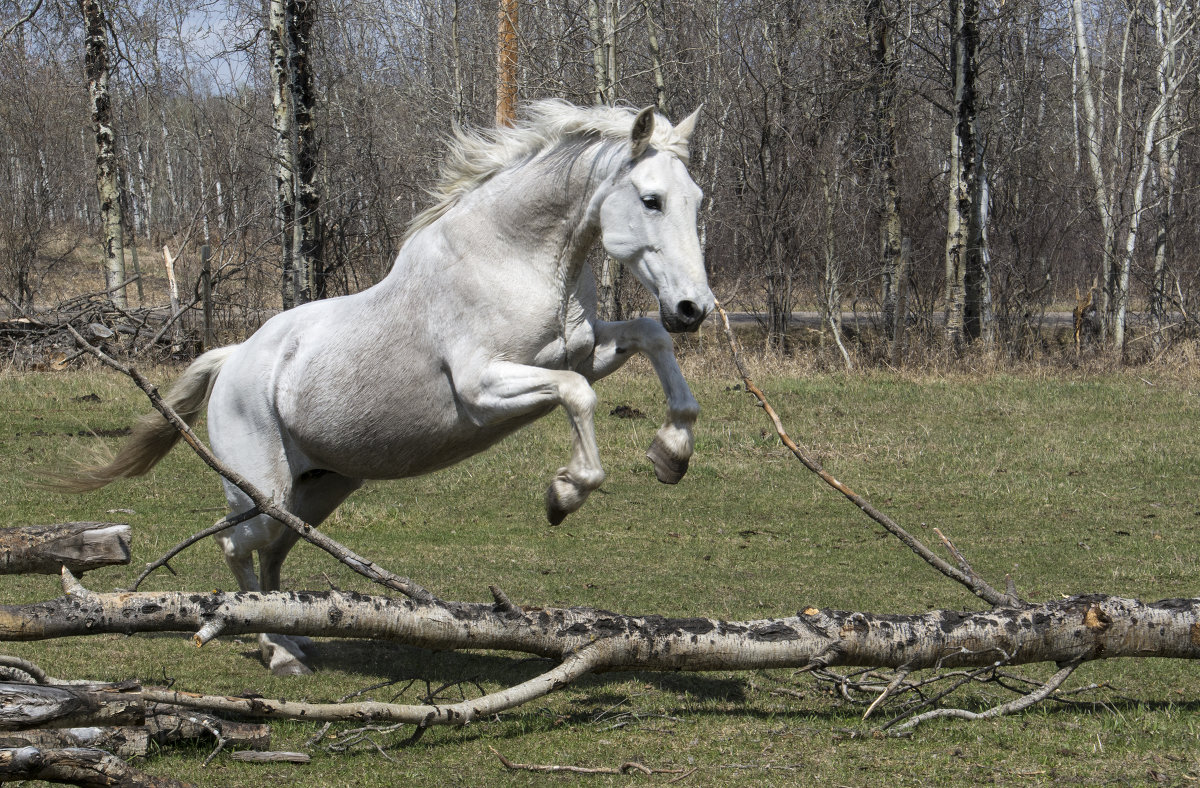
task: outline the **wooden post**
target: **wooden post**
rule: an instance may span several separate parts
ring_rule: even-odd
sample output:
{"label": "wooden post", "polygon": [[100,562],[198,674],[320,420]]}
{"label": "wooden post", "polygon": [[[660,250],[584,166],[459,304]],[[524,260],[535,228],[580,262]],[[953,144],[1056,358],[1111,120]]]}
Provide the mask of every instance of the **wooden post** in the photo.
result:
{"label": "wooden post", "polygon": [[517,28],[519,0],[500,0],[498,16],[498,52],[497,97],[495,122],[497,126],[511,126],[516,114],[518,49]]}
{"label": "wooden post", "polygon": [[203,350],[209,350],[216,346],[215,329],[213,322],[213,307],[211,289],[211,247],[206,244],[201,247],[201,292],[203,312]]}

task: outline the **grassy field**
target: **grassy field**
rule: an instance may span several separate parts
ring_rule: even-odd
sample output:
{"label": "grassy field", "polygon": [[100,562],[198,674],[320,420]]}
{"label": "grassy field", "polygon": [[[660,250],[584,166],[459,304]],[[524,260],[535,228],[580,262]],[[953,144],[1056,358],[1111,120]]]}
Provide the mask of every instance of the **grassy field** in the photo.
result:
{"label": "grassy field", "polygon": [[[656,428],[663,398],[643,368],[598,385],[603,407],[597,425],[609,480],[581,511],[556,528],[547,527],[541,509],[543,487],[568,454],[563,417],[554,415],[481,457],[431,477],[370,485],[354,496],[325,527],[335,538],[449,599],[485,600],[493,583],[519,603],[598,606],[623,612],[748,618],[791,614],[808,605],[896,613],[978,606],[966,592],[936,574],[809,474],[780,447],[764,417],[722,363],[706,362],[695,388],[703,409],[692,470],[676,488],[658,485],[642,455]],[[310,765],[243,766],[220,756],[202,770],[208,747],[174,748],[148,758],[142,768],[211,786],[505,785],[666,783],[671,777],[537,775],[505,772],[488,747],[517,762],[608,766],[635,759],[649,766],[695,768],[682,785],[1191,784],[1200,778],[1200,673],[1196,665],[1159,659],[1088,664],[1070,682],[1104,686],[1017,716],[977,723],[935,722],[906,739],[850,738],[846,730],[869,731],[857,707],[811,678],[789,672],[599,675],[487,724],[429,731],[414,747],[399,747],[407,732],[381,733],[347,752],[333,752],[348,724],[312,748]],[[1153,599],[1200,595],[1195,546],[1200,525],[1200,377],[1142,371],[1100,375],[995,374],[951,377],[763,374],[758,379],[794,436],[838,476],[928,543],[939,526],[993,583],[1010,573],[1023,597],[1034,601],[1093,591]],[[126,521],[134,526],[134,568],[221,516],[219,485],[195,457],[180,448],[149,476],[77,498],[47,493],[28,485],[38,472],[89,451],[145,409],[143,396],[124,380],[101,371],[55,375],[0,373],[0,522],[13,525],[87,519]],[[314,651],[312,677],[274,680],[257,663],[251,641],[220,639],[198,650],[183,636],[95,638],[5,645],[3,651],[33,659],[55,676],[174,684],[180,689],[329,701],[381,681],[398,682],[367,697],[413,701],[431,688],[459,681],[443,697],[452,699],[520,681],[546,666],[506,654],[436,654],[385,642],[321,641]],[[174,561],[177,577],[160,572],[144,588],[229,589],[234,583],[212,545],[205,542]],[[369,588],[314,548],[301,544],[283,569],[286,588]],[[27,602],[59,595],[53,577],[0,579],[5,602]],[[275,723],[275,747],[304,750],[313,726]],[[88,575],[84,584],[104,591],[129,583],[136,569],[113,568]],[[977,710],[1005,697],[978,686],[954,701]],[[646,412],[646,420],[608,415],[619,404]]]}

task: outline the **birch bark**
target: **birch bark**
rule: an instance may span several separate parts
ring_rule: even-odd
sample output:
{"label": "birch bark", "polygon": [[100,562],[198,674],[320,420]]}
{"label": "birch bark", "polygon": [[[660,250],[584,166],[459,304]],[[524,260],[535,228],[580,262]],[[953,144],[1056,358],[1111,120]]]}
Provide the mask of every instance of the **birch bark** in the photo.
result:
{"label": "birch bark", "polygon": [[85,24],[85,66],[90,102],[92,127],[96,152],[96,180],[103,237],[103,253],[106,289],[114,306],[123,309],[127,306],[124,284],[125,278],[120,188],[111,94],[109,88],[108,27],[103,8],[98,0],[79,0],[79,8]]}

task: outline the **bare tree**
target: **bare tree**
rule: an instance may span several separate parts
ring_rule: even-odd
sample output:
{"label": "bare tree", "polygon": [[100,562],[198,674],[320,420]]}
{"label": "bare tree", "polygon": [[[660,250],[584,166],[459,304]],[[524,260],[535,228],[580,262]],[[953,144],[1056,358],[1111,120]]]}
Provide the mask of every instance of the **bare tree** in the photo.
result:
{"label": "bare tree", "polygon": [[124,258],[122,232],[121,194],[111,96],[109,88],[108,25],[100,0],[79,0],[79,8],[86,28],[85,51],[85,68],[91,105],[91,117],[96,153],[96,182],[103,232],[103,251],[106,289],[113,304],[119,308],[126,307]]}
{"label": "bare tree", "polygon": [[976,61],[979,42],[978,35],[979,11],[977,0],[950,0],[953,129],[950,150],[949,195],[945,252],[946,308],[945,332],[949,346],[956,351],[961,351],[965,343],[979,335],[979,299],[980,275],[977,256],[971,247],[976,237],[972,226],[979,216],[976,204],[979,194],[977,186],[976,103]]}
{"label": "bare tree", "polygon": [[273,90],[273,123],[276,136],[276,198],[282,225],[281,242],[283,281],[283,302],[285,308],[323,297],[325,289],[322,261],[320,199],[316,177],[318,164],[315,119],[315,82],[311,50],[318,8],[317,0],[271,0],[269,7],[268,51],[270,59]]}
{"label": "bare tree", "polygon": [[873,107],[872,118],[875,138],[874,163],[880,180],[879,195],[881,294],[885,332],[889,338],[894,336],[898,294],[905,272],[902,266],[901,246],[903,237],[896,169],[898,156],[898,132],[897,83],[900,64],[894,45],[894,17],[882,0],[866,0],[865,15],[870,59]]}
{"label": "bare tree", "polygon": [[[1103,227],[1101,313],[1114,350],[1121,355],[1125,349],[1131,271],[1138,244],[1141,220],[1146,209],[1146,189],[1156,149],[1170,167],[1171,150],[1158,145],[1160,133],[1169,133],[1180,88],[1193,69],[1179,61],[1180,45],[1194,35],[1196,12],[1190,3],[1170,4],[1157,2],[1153,11],[1153,31],[1157,52],[1154,91],[1126,91],[1127,71],[1136,76],[1141,65],[1134,62],[1134,49],[1151,50],[1149,38],[1142,29],[1144,6],[1135,2],[1125,20],[1119,59],[1113,67],[1118,73],[1111,134],[1107,134],[1097,104],[1102,82],[1093,63],[1082,1],[1073,0],[1071,8],[1080,76],[1078,88],[1084,110],[1084,133],[1095,204]],[[1130,127],[1129,142],[1125,142],[1125,125],[1131,123],[1129,113],[1137,119]],[[1154,97],[1144,103],[1135,100],[1140,94]]]}

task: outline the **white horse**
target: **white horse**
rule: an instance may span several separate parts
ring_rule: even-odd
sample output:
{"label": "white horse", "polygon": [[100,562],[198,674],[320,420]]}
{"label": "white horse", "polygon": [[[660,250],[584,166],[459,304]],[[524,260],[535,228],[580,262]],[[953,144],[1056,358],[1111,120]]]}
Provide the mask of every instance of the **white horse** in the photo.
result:
{"label": "white horse", "polygon": [[[667,416],[647,454],[661,482],[676,483],[687,469],[698,406],[678,367],[668,331],[695,331],[713,306],[696,225],[701,192],[687,172],[688,146],[697,112],[674,127],[651,109],[580,108],[550,100],[530,106],[528,121],[482,134],[459,133],[451,145],[434,206],[418,217],[389,274],[378,284],[357,294],[309,303],[273,317],[243,344],[213,350],[199,357],[176,382],[166,400],[190,423],[208,401],[208,431],[215,454],[308,523],[319,524],[366,479],[393,479],[427,473],[469,458],[561,404],[574,434],[571,457],[558,471],[545,495],[546,514],[553,525],[578,508],[605,479],[594,434],[595,395],[589,383],[612,373],[638,351],[649,357],[667,397]],[[242,590],[278,590],[281,566],[298,534],[262,514],[215,536]],[[595,282],[585,259],[598,236],[607,254],[624,265],[659,302],[660,319],[602,322],[595,318]],[[147,471],[170,450],[178,435],[157,413],[143,419],[110,464],[77,475],[73,488],[83,491]],[[299,645],[286,637],[262,635],[264,658],[276,673],[306,673]],[[253,507],[244,493],[226,481],[225,491],[232,514]],[[255,577],[253,552],[261,563]]]}

